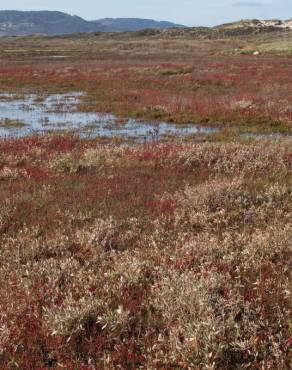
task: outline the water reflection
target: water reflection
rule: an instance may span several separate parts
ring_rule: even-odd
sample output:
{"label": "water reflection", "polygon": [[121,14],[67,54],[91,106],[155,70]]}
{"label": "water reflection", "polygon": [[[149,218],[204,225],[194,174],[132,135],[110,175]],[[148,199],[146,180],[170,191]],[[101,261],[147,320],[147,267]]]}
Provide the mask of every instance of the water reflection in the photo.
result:
{"label": "water reflection", "polygon": [[34,133],[44,133],[54,131],[62,130],[78,132],[82,136],[95,136],[112,137],[116,136],[141,140],[152,140],[159,139],[166,135],[183,136],[202,133],[210,133],[219,131],[215,128],[204,127],[192,124],[184,125],[180,125],[164,122],[156,123],[158,122],[141,121],[129,119],[122,123],[112,114],[92,113],[81,112],[76,109],[83,95],[80,91],[66,94],[56,94],[43,97],[35,95],[18,96],[13,94],[0,93],[0,136],[25,136]]}

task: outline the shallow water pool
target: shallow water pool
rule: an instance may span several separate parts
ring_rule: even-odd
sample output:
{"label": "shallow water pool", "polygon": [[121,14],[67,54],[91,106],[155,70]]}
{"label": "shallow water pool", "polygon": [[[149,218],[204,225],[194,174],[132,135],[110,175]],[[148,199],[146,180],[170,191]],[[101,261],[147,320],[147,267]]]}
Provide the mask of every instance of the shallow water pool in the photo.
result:
{"label": "shallow water pool", "polygon": [[160,139],[167,135],[174,135],[179,137],[196,134],[202,134],[217,132],[217,128],[205,127],[193,124],[181,125],[164,122],[158,122],[141,121],[133,119],[124,120],[122,124],[113,114],[93,113],[80,112],[77,108],[84,93],[78,92],[73,92],[66,94],[57,94],[45,96],[29,95],[19,96],[12,94],[0,93],[0,137],[16,137],[29,135],[35,133],[43,133],[55,131],[63,131],[76,132],[82,136],[97,137],[118,137],[141,140],[153,140]]}

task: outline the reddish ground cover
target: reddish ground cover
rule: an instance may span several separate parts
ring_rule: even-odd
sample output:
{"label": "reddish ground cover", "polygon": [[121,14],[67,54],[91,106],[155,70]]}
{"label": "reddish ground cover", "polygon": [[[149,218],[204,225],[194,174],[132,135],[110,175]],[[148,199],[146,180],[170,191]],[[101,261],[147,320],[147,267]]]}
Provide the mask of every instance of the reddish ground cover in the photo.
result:
{"label": "reddish ground cover", "polygon": [[288,268],[291,260],[292,217],[292,156],[290,139],[257,143],[241,143],[153,144],[129,147],[102,144],[99,140],[89,141],[72,136],[49,136],[0,140],[0,369],[47,369],[51,368],[82,369],[158,369],[214,368],[219,369],[249,368],[288,369],[292,337],[289,331],[291,273]]}
{"label": "reddish ground cover", "polygon": [[271,59],[262,57],[253,59],[249,57],[237,58],[218,58],[218,62],[207,57],[197,58],[194,64],[189,63],[183,64],[137,64],[130,62],[119,65],[115,64],[110,65],[95,62],[79,64],[74,62],[70,67],[64,63],[46,64],[42,63],[35,66],[1,67],[0,72],[0,83],[2,88],[19,92],[30,91],[41,93],[67,91],[85,91],[87,95],[79,109],[115,113],[123,117],[133,117],[182,122],[192,122],[230,125],[252,131],[291,131],[292,113],[291,107],[292,101],[292,63],[290,59],[284,58]]}

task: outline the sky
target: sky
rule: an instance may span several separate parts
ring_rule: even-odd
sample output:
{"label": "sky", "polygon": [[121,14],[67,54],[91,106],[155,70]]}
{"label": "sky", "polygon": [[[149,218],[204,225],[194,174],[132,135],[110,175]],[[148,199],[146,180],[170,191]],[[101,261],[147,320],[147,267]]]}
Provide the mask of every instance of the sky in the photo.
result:
{"label": "sky", "polygon": [[166,20],[171,21],[189,26],[206,26],[215,25],[247,18],[269,19],[273,18],[288,19],[292,18],[292,0],[0,0],[0,10],[57,10],[66,12],[73,15],[78,15],[86,19],[91,20],[107,17],[127,17],[148,18],[158,20]]}

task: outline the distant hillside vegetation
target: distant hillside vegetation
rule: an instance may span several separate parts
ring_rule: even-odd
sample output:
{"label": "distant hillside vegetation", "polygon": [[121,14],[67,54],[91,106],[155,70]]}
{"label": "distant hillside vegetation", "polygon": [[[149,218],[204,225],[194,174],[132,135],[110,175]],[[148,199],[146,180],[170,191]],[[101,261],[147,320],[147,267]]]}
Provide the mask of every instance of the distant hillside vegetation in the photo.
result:
{"label": "distant hillside vegetation", "polygon": [[283,29],[291,29],[292,31],[292,19],[288,20],[283,20],[275,19],[269,20],[247,19],[248,20],[243,20],[236,22],[224,24],[220,25],[214,28],[234,29],[239,28],[244,28],[248,27],[253,28],[262,28],[271,27]]}
{"label": "distant hillside vegetation", "polygon": [[114,31],[119,32],[133,31],[137,31],[145,29],[157,29],[180,28],[185,28],[185,26],[180,25],[165,21],[155,21],[150,19],[128,18],[106,18],[102,19],[96,20],[96,24],[101,25],[105,31],[114,32]]}
{"label": "distant hillside vegetation", "polygon": [[145,19],[126,18],[114,19],[109,18],[92,21],[88,21],[78,16],[72,16],[63,12],[51,11],[0,11],[0,36],[23,35],[35,34],[54,35],[88,32],[108,32],[131,31],[136,31],[149,28],[158,29],[164,29],[176,27],[180,28],[185,26],[163,21],[161,22]]}

